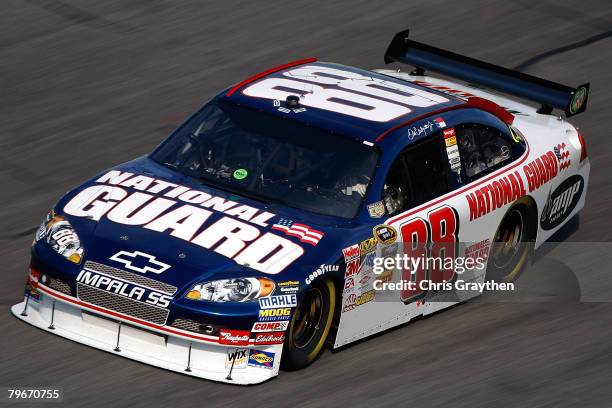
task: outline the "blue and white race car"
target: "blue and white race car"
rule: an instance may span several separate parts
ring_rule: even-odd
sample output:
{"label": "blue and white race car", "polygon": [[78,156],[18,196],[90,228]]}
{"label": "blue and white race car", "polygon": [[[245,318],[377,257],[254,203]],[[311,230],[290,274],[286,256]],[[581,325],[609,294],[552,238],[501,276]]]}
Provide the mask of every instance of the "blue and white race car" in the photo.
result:
{"label": "blue and white race car", "polygon": [[[530,251],[549,238],[584,206],[590,167],[582,135],[574,126],[551,112],[557,107],[570,116],[586,110],[589,84],[572,88],[411,41],[406,30],[394,36],[384,61],[411,64],[415,71],[380,70],[370,71],[309,58],[270,69],[224,90],[196,112],[150,154],[100,173],[61,198],[42,223],[33,242],[25,298],[11,309],[15,317],[44,330],[93,347],[156,366],[202,378],[239,384],[259,383],[277,375],[280,367],[295,369],[311,364],[325,347],[337,348],[480,294],[481,290],[461,291],[459,286],[427,286],[463,281],[456,266],[467,269],[471,284],[514,281],[529,259]],[[399,254],[458,257],[480,254],[480,265],[428,266],[413,269],[376,264]],[[506,94],[537,102],[538,108],[510,98]],[[424,75],[431,70],[462,82]]]}

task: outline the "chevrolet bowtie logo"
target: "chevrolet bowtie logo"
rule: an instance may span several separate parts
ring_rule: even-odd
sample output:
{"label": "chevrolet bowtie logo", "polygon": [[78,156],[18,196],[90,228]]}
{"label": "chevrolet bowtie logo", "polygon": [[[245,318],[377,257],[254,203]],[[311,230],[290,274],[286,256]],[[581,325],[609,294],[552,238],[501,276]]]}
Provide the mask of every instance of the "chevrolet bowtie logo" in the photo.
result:
{"label": "chevrolet bowtie logo", "polygon": [[155,256],[138,251],[130,252],[124,251],[120,251],[109,258],[114,261],[123,264],[126,269],[143,273],[151,272],[159,274],[170,268],[171,265],[166,264],[160,261],[156,260]]}

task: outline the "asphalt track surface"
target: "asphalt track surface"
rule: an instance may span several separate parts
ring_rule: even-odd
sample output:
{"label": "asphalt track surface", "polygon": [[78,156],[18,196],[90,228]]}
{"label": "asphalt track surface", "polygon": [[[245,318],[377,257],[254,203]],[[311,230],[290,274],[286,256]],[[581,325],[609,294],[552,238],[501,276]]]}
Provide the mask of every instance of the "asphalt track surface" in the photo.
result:
{"label": "asphalt track surface", "polygon": [[[334,353],[326,351],[313,366],[298,372],[281,372],[279,378],[255,387],[234,387],[191,378],[120,358],[37,330],[10,316],[9,306],[19,300],[25,279],[29,247],[35,226],[63,192],[105,168],[151,151],[181,120],[224,87],[272,66],[308,56],[368,68],[382,67],[383,52],[395,32],[410,26],[415,39],[571,85],[592,82],[588,112],[573,119],[584,131],[592,166],[587,205],[581,216],[579,229],[566,237],[567,241],[611,242],[612,162],[610,135],[612,96],[612,6],[605,0],[572,2],[513,0],[489,1],[363,1],[344,4],[333,2],[211,2],[156,0],[108,1],[3,0],[0,21],[0,254],[2,269],[0,328],[0,386],[63,386],[65,406],[347,406],[442,406],[603,407],[612,405],[612,304],[604,303],[464,304]],[[600,279],[610,279],[609,271],[601,271]]]}

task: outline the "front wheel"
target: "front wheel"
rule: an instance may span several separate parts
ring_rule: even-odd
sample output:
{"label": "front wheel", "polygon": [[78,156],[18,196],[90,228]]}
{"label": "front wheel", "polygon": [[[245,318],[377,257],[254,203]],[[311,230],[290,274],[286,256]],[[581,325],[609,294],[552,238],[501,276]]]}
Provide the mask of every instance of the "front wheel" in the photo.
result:
{"label": "front wheel", "polygon": [[325,343],[331,327],[335,308],[336,298],[335,285],[331,279],[325,279],[315,284],[309,288],[297,306],[290,322],[284,347],[281,368],[288,370],[295,370],[303,368],[313,362],[320,353]]}

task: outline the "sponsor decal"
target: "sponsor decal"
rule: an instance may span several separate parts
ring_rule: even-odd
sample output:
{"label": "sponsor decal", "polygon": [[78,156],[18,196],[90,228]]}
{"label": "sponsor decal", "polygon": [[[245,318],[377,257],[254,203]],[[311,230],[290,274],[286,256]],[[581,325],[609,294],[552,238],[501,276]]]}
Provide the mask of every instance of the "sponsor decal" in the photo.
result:
{"label": "sponsor decal", "polygon": [[[231,259],[241,265],[248,264],[250,268],[269,274],[278,274],[304,254],[304,249],[295,242],[269,231],[259,229],[269,227],[268,223],[276,214],[265,211],[201,191],[159,179],[117,170],[111,170],[98,178],[93,185],[85,188],[68,201],[63,210],[66,214],[98,221],[104,217],[112,222],[125,225],[135,226],[189,242]],[[214,213],[222,213],[223,217],[210,217]],[[313,229],[308,235],[314,237],[318,234]]]}
{"label": "sponsor decal", "polygon": [[348,295],[342,309],[343,312],[347,312],[352,310],[359,306],[372,301],[375,300],[376,290],[372,289],[359,295],[353,294]]}
{"label": "sponsor decal", "polygon": [[289,307],[284,308],[268,309],[263,309],[259,311],[259,321],[280,321],[289,320],[291,317],[291,313],[292,309]]}
{"label": "sponsor decal", "polygon": [[358,258],[348,262],[346,265],[345,275],[345,279],[358,273],[360,266],[360,259]]}
{"label": "sponsor decal", "polygon": [[328,272],[335,272],[339,270],[339,266],[337,265],[329,265],[321,264],[318,268],[307,277],[305,281],[306,284],[310,284],[312,281],[318,277],[323,275]]}
{"label": "sponsor decal", "polygon": [[285,331],[288,327],[289,321],[279,321],[277,322],[258,322],[254,323],[251,331],[256,333],[261,332]]}
{"label": "sponsor decal", "polygon": [[248,349],[243,349],[237,348],[233,349],[228,347],[227,353],[227,357],[225,363],[225,368],[230,369],[233,363],[233,369],[243,369],[247,367],[247,359]]}
{"label": "sponsor decal", "polygon": [[285,282],[281,282],[277,283],[277,286],[280,292],[284,294],[288,294],[297,293],[299,290],[299,285],[300,285],[299,281],[283,281]]}
{"label": "sponsor decal", "polygon": [[282,217],[279,221],[272,226],[272,230],[278,230],[284,232],[286,235],[298,238],[300,242],[304,242],[314,246],[316,246],[323,237],[324,233],[318,230],[312,229],[308,226],[304,224],[295,223],[291,220]]}
{"label": "sponsor decal", "polygon": [[374,227],[373,230],[373,234],[377,241],[382,244],[393,244],[396,240],[398,235],[396,230],[392,226],[382,224]]}
{"label": "sponsor decal", "polygon": [[355,244],[345,248],[342,250],[345,262],[347,263],[350,261],[360,257],[360,249],[358,244]]}
{"label": "sponsor decal", "polygon": [[454,128],[444,129],[443,133],[446,149],[447,156],[451,170],[460,174],[461,166],[459,151],[457,144],[457,139]]}
{"label": "sponsor decal", "polygon": [[382,217],[385,213],[385,209],[384,202],[382,201],[378,201],[368,205],[367,207],[370,217],[374,218],[378,218]]}
{"label": "sponsor decal", "polygon": [[269,309],[283,307],[292,307],[297,306],[297,296],[294,294],[289,294],[285,295],[280,295],[264,297],[259,299],[259,304],[261,309]]}
{"label": "sponsor decal", "polygon": [[438,126],[440,128],[445,128],[446,126],[446,124],[443,118],[441,117],[437,117],[439,118],[435,118],[434,121]]}
{"label": "sponsor decal", "polygon": [[467,247],[465,251],[464,258],[469,258],[474,259],[481,258],[485,261],[488,257],[490,246],[490,239],[489,238],[473,244]]}
{"label": "sponsor decal", "polygon": [[272,369],[274,364],[275,357],[275,353],[255,349],[251,349],[249,355],[248,362],[248,366],[258,367],[263,368]]}
{"label": "sponsor decal", "polygon": [[375,259],[377,254],[375,252],[371,252],[371,253],[366,254],[362,262],[364,266],[369,267],[373,267],[374,263],[374,259]]}
{"label": "sponsor decal", "polygon": [[156,306],[166,308],[170,305],[172,297],[146,287],[142,287],[130,282],[123,281],[117,278],[107,276],[87,269],[82,269],[77,276],[76,281],[82,284],[103,290],[111,293]]}
{"label": "sponsor decal", "polygon": [[345,280],[343,292],[349,292],[353,290],[355,286],[355,278],[351,276],[351,277],[346,278]]}
{"label": "sponsor decal", "polygon": [[37,271],[30,268],[28,274],[26,282],[25,290],[24,294],[30,297],[30,299],[37,301],[40,299],[40,293],[36,287],[42,275]]}
{"label": "sponsor decal", "polygon": [[567,168],[571,165],[570,153],[567,149],[566,143],[557,144],[553,149],[559,163],[559,170],[563,170]]}
{"label": "sponsor decal", "polygon": [[470,221],[477,219],[495,210],[513,202],[526,194],[525,186],[519,172],[515,171],[497,179],[465,195],[470,211]]}
{"label": "sponsor decal", "polygon": [[346,299],[343,305],[342,312],[344,313],[352,310],[356,307],[356,303],[357,295],[353,293],[346,297]]}
{"label": "sponsor decal", "polygon": [[376,248],[377,243],[376,238],[372,237],[360,242],[359,247],[359,251],[360,249],[361,256],[365,258],[365,255],[369,253],[374,251]]}
{"label": "sponsor decal", "polygon": [[239,330],[219,329],[219,344],[243,346],[248,345],[250,337],[251,332],[244,330]]}
{"label": "sponsor decal", "polygon": [[272,332],[270,333],[257,333],[255,339],[255,344],[264,345],[281,344],[285,341],[285,336],[283,332]]}
{"label": "sponsor decal", "polygon": [[570,103],[569,108],[571,114],[575,114],[580,111],[583,107],[588,95],[588,91],[586,87],[581,87],[576,90],[573,96]]}
{"label": "sponsor decal", "polygon": [[385,269],[382,273],[378,274],[375,280],[377,283],[378,281],[377,285],[380,285],[384,283],[388,283],[392,281],[393,277],[393,269]]}
{"label": "sponsor decal", "polygon": [[357,297],[356,301],[356,305],[359,306],[370,302],[374,300],[375,298],[376,291],[372,289],[372,290],[365,292]]}
{"label": "sponsor decal", "polygon": [[584,179],[579,175],[574,175],[565,180],[551,193],[543,210],[540,221],[541,227],[545,230],[549,230],[555,228],[567,219],[578,203],[582,195],[584,184]]}
{"label": "sponsor decal", "polygon": [[233,178],[237,180],[241,180],[245,179],[248,175],[248,171],[246,169],[240,168],[238,169],[236,169],[233,173]]}
{"label": "sponsor decal", "polygon": [[527,179],[529,192],[536,190],[557,176],[559,168],[558,167],[558,159],[553,151],[548,151],[524,166],[523,170]]}
{"label": "sponsor decal", "polygon": [[372,275],[371,273],[367,273],[369,274],[364,274],[359,280],[359,288],[362,289],[369,286],[369,285],[372,281],[373,276]]}
{"label": "sponsor decal", "polygon": [[172,266],[157,260],[155,256],[139,251],[130,252],[126,251],[120,251],[110,257],[110,260],[120,263],[127,269],[142,273],[150,272],[159,274],[165,271]]}

